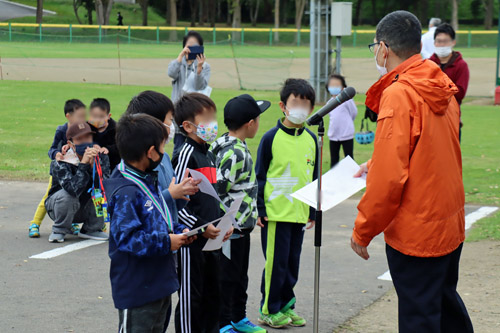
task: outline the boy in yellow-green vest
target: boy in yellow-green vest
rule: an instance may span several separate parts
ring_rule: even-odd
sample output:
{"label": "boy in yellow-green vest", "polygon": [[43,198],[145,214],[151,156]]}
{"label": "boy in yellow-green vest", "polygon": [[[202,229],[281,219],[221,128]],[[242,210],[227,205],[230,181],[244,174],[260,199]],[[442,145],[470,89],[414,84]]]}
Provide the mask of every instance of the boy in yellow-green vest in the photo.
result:
{"label": "boy in yellow-green vest", "polygon": [[279,120],[277,126],[268,131],[262,138],[258,150],[256,166],[256,173],[258,184],[258,225],[262,227],[261,238],[263,250],[266,260],[261,287],[262,297],[259,322],[277,328],[288,326],[305,326],[306,320],[294,312],[296,300],[293,290],[298,278],[301,249],[306,225],[310,221],[308,229],[314,226],[315,209],[291,197],[292,193],[316,179],[317,173],[316,161],[318,152],[316,136],[304,126],[305,119],[312,113],[315,101],[315,92],[307,81],[300,79],[287,79],[280,93],[280,107],[285,117]]}

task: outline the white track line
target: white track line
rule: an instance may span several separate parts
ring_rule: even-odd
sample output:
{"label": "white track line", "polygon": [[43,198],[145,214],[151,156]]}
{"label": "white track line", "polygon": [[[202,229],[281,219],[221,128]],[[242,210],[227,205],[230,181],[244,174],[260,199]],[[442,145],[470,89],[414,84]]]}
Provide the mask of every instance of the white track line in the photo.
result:
{"label": "white track line", "polygon": [[57,248],[31,256],[30,259],[48,259],[52,258],[88,247],[101,244],[107,241],[87,240]]}
{"label": "white track line", "polygon": [[[498,207],[483,206],[473,212],[470,213],[465,216],[465,230],[468,230],[474,223],[483,218],[498,210]],[[390,281],[392,281],[391,274],[390,276],[390,271],[386,271],[386,272],[378,277],[379,280]]]}

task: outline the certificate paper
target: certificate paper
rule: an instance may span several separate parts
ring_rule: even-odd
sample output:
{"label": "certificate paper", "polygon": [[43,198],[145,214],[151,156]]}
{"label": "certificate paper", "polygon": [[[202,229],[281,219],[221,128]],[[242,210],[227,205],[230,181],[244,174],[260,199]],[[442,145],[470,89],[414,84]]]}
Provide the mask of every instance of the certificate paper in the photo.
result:
{"label": "certificate paper", "polygon": [[[354,178],[353,175],[358,171],[360,167],[351,157],[347,156],[334,167],[322,176],[322,198],[321,207],[323,211],[327,211],[350,197],[366,187],[366,174],[359,178]],[[314,208],[317,208],[317,179],[315,181],[298,190],[292,194],[292,197],[301,201]]]}

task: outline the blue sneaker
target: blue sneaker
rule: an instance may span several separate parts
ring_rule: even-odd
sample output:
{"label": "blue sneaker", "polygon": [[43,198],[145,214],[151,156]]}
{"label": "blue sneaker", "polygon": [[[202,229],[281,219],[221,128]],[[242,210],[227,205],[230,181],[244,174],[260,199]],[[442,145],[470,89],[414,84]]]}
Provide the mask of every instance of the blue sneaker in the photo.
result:
{"label": "blue sneaker", "polygon": [[39,225],[35,223],[32,223],[29,228],[29,238],[40,238]]}
{"label": "blue sneaker", "polygon": [[78,235],[80,231],[80,227],[78,223],[73,223],[71,227],[71,233],[74,235]]}
{"label": "blue sneaker", "polygon": [[232,325],[237,332],[246,333],[264,333],[268,332],[264,329],[252,323],[248,318],[243,319],[237,323],[232,323]]}
{"label": "blue sneaker", "polygon": [[237,333],[239,332],[235,331],[231,325],[228,325],[220,329],[220,333]]}

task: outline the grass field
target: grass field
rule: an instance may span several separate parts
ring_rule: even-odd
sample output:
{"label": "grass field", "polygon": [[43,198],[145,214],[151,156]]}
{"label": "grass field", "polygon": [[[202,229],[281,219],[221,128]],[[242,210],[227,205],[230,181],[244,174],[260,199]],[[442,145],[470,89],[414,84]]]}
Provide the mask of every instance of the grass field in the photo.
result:
{"label": "grass field", "polygon": [[[111,101],[113,118],[118,119],[125,109],[130,99],[139,92],[148,89],[158,90],[169,95],[170,87],[123,86],[92,84],[7,81],[0,81],[0,143],[0,178],[11,179],[46,181],[50,161],[47,157],[47,152],[52,140],[56,127],[64,122],[62,106],[67,98],[79,98],[87,104],[95,97],[106,97]],[[464,184],[467,202],[500,206],[500,155],[498,151],[500,110],[495,106],[466,105],[462,107],[464,127],[462,141]],[[259,133],[256,138],[248,141],[250,149],[255,156],[260,137],[275,124],[280,115],[278,104],[279,98],[277,91],[254,91],[250,93],[257,99],[269,99],[272,103],[272,107],[262,115]],[[478,224],[477,230],[472,232],[474,241],[481,238],[500,238],[500,213],[493,217]],[[212,96],[217,106],[221,134],[225,131],[223,123],[223,107],[230,98],[243,92],[236,90],[220,90],[214,89]],[[361,164],[371,156],[373,145],[362,146],[356,143],[354,151],[356,161]],[[356,96],[359,112],[356,122],[357,130],[364,112],[364,96]],[[328,170],[330,157],[327,144],[324,151],[324,169]]]}
{"label": "grass field", "polygon": [[[118,58],[118,49],[116,43],[105,43],[101,44],[93,43],[67,43],[45,42],[40,43],[12,42],[0,42],[0,58]],[[230,58],[234,57],[241,58],[309,58],[309,46],[284,46],[246,45],[234,44],[232,49],[228,42],[213,45],[206,43],[206,58]],[[172,59],[178,56],[181,49],[181,44],[122,44],[119,47],[120,58],[165,58]],[[465,58],[496,58],[496,48],[458,48]],[[373,56],[365,46],[355,47],[345,46],[342,50],[342,58],[369,58]]]}

